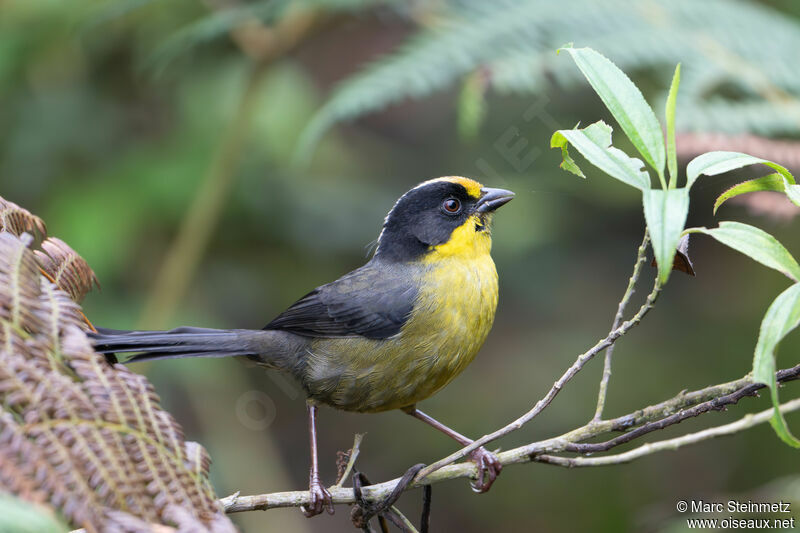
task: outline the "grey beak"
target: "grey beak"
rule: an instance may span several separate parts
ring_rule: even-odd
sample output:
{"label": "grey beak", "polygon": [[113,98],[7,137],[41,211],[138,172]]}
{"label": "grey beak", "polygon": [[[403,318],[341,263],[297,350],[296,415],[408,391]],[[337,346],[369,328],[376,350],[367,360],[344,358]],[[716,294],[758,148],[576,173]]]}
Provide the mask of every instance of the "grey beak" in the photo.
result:
{"label": "grey beak", "polygon": [[481,213],[490,212],[495,210],[510,201],[514,197],[514,193],[507,190],[495,188],[481,188],[482,195],[476,206],[476,212]]}

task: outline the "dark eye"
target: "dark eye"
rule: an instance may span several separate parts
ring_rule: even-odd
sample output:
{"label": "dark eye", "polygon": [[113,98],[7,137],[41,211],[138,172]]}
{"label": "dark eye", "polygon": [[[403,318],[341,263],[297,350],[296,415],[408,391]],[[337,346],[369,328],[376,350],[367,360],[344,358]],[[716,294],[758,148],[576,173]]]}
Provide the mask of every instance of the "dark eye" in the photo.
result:
{"label": "dark eye", "polygon": [[448,198],[443,202],[442,207],[445,212],[451,214],[455,214],[459,212],[461,208],[461,204],[459,200],[454,198]]}

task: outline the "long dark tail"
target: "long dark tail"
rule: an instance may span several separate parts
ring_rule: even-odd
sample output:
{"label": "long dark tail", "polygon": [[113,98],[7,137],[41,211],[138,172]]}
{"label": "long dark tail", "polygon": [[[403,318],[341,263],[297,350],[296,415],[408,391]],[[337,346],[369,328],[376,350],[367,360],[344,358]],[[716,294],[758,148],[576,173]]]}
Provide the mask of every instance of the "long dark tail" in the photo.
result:
{"label": "long dark tail", "polygon": [[97,333],[91,334],[95,350],[112,358],[119,353],[136,353],[133,357],[123,358],[126,363],[131,362],[173,358],[251,356],[261,359],[268,359],[276,366],[281,366],[273,359],[281,359],[281,353],[288,356],[280,338],[275,337],[280,332],[257,330],[224,330],[204,328],[182,327],[167,331],[124,331],[99,328]]}

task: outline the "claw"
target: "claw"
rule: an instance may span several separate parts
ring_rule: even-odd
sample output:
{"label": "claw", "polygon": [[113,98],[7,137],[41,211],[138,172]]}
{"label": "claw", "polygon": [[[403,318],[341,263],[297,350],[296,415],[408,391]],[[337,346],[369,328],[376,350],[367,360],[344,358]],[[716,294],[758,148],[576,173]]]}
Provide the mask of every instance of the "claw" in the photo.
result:
{"label": "claw", "polygon": [[477,465],[478,471],[478,475],[477,480],[471,483],[471,487],[474,492],[481,493],[487,492],[499,475],[503,467],[496,455],[490,452],[481,446],[471,453],[471,460]]}
{"label": "claw", "polygon": [[330,515],[334,515],[334,508],[330,492],[323,486],[319,480],[312,480],[309,485],[310,501],[308,505],[301,506],[301,510],[306,517],[312,517],[322,513],[325,509]]}

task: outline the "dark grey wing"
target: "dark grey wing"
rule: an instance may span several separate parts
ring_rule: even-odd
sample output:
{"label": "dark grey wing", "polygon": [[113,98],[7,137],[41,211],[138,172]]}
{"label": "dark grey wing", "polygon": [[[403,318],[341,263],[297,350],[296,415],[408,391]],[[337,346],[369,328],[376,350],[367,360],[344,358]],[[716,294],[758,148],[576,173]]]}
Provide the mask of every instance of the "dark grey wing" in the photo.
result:
{"label": "dark grey wing", "polygon": [[333,282],[315,289],[295,303],[266,326],[266,330],[282,330],[313,337],[338,337],[361,336],[373,339],[385,339],[398,333],[410,315],[417,295],[417,286],[402,268],[392,265],[382,265],[371,262]]}

